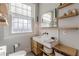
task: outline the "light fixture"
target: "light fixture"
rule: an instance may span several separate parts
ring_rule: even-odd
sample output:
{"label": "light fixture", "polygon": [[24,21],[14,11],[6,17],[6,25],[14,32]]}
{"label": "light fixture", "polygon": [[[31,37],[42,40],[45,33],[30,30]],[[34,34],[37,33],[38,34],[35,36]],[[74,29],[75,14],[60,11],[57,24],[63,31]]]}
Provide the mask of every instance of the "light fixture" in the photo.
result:
{"label": "light fixture", "polygon": [[[0,26],[4,26],[8,24],[6,17],[2,15],[1,9],[0,11]],[[0,6],[1,6],[1,5],[0,4]]]}

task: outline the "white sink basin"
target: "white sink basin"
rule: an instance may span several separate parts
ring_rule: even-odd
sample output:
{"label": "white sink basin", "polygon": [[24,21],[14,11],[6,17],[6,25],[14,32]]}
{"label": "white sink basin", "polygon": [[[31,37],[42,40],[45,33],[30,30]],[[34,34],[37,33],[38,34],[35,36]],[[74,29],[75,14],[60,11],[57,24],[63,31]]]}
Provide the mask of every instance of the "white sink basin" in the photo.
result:
{"label": "white sink basin", "polygon": [[50,39],[48,40],[44,40],[44,42],[51,43],[55,41],[56,40]]}
{"label": "white sink basin", "polygon": [[35,36],[37,37],[33,37],[33,41],[34,40],[43,45],[49,48],[52,48],[54,45],[56,41],[57,40],[50,39],[44,36],[45,37],[41,36]]}

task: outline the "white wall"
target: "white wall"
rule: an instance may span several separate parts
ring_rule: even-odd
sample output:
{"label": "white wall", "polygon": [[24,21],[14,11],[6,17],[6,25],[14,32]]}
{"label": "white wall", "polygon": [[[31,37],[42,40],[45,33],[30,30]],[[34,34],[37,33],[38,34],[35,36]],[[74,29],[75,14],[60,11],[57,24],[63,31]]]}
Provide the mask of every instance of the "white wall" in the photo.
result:
{"label": "white wall", "polygon": [[0,41],[2,41],[4,36],[4,32],[3,27],[0,26]]}
{"label": "white wall", "polygon": [[[8,23],[10,24],[8,26],[4,27],[4,29],[1,28],[0,30],[0,47],[1,45],[6,45],[7,46],[7,53],[12,53],[13,52],[13,45],[17,43],[20,43],[20,46],[16,49],[16,52],[17,50],[26,50],[28,52],[31,51],[31,38],[32,36],[36,35],[38,30],[35,30],[39,26],[36,24],[36,15],[37,15],[37,12],[36,12],[37,8],[36,7],[37,7],[37,4],[29,4],[29,5],[33,6],[32,11],[33,11],[32,16],[34,18],[34,21],[33,21],[34,23],[33,24],[34,26],[33,26],[33,32],[32,33],[21,33],[21,34],[13,34],[11,33],[11,17],[8,17]],[[1,29],[2,29],[2,30]]]}
{"label": "white wall", "polygon": [[[79,29],[77,30],[60,30],[60,41],[61,43],[69,46],[74,48],[79,49]],[[60,20],[59,21],[59,27],[71,26],[75,25],[79,26],[79,14],[78,16],[67,18]],[[60,16],[65,12],[67,12],[70,8],[71,10],[75,8],[76,10],[77,8],[79,12],[79,4],[75,3],[77,4],[73,4],[67,7],[63,8],[59,10],[59,16]]]}

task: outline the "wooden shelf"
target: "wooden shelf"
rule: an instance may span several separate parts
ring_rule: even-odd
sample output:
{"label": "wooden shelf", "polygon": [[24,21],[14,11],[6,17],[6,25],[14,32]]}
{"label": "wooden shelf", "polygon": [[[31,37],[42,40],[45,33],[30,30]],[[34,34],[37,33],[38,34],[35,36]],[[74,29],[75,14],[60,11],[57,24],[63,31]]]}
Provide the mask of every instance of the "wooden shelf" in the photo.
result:
{"label": "wooden shelf", "polygon": [[64,29],[63,27],[59,29],[63,29],[72,30],[78,30],[79,28],[78,24],[77,26],[75,25],[71,26],[64,26]]}
{"label": "wooden shelf", "polygon": [[58,9],[61,9],[68,6],[72,4],[73,3],[64,3],[63,5],[58,7]]}
{"label": "wooden shelf", "polygon": [[73,56],[77,55],[77,50],[75,49],[62,44],[57,44],[54,48],[54,50],[64,55]]}
{"label": "wooden shelf", "polygon": [[78,30],[79,28],[75,27],[71,27],[69,28],[59,28],[61,29],[72,30]]}
{"label": "wooden shelf", "polygon": [[71,15],[63,16],[56,18],[58,19],[62,20],[61,19],[73,17],[77,16],[79,15],[73,14]]}
{"label": "wooden shelf", "polygon": [[[72,17],[78,16],[79,14],[78,15],[78,10],[76,9],[72,9],[74,10],[67,10],[69,11],[65,13],[61,16],[56,18],[58,19],[62,19]],[[59,9],[63,8],[72,4],[73,3],[64,3],[62,6],[58,7]]]}

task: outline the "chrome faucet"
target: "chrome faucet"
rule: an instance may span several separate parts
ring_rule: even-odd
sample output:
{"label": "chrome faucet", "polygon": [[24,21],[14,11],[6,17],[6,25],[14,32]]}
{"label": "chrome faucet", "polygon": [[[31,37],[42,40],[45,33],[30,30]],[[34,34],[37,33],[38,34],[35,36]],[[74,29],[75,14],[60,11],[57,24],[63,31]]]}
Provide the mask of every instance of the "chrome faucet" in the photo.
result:
{"label": "chrome faucet", "polygon": [[44,32],[43,35],[45,34],[49,35],[48,34],[47,32]]}

